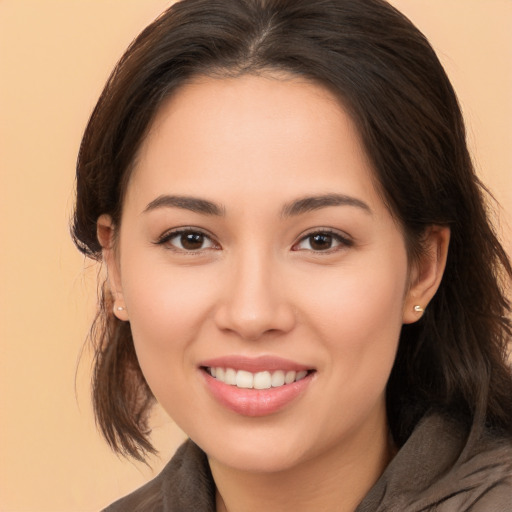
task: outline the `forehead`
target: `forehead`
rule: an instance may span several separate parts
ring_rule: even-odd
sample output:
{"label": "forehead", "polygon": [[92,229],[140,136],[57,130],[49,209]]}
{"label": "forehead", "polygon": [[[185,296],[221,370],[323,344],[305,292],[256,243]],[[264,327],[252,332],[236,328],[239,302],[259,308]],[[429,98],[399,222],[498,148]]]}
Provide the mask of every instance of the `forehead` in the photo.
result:
{"label": "forehead", "polygon": [[338,187],[340,193],[375,195],[373,172],[354,124],[337,97],[324,87],[301,78],[280,75],[258,76],[249,75],[235,78],[215,78],[201,77],[181,87],[162,104],[139,151],[131,180],[128,189],[137,190],[137,194],[156,195],[160,193],[197,193],[198,189],[207,194],[235,188],[237,194],[253,195],[266,187],[268,196],[275,196],[276,188],[284,195],[302,195],[306,192],[327,194]]}

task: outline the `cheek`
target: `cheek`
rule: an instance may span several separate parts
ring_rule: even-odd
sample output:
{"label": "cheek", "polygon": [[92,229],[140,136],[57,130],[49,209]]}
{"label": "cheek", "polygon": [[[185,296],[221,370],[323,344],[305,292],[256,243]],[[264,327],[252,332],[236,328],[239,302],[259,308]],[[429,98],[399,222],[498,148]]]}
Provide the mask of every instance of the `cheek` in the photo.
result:
{"label": "cheek", "polygon": [[[127,258],[125,266],[130,271],[123,274],[123,292],[129,316],[134,343],[140,365],[151,387],[156,382],[164,382],[169,380],[175,372],[190,366],[189,361],[194,340],[198,339],[211,312],[211,306],[214,302],[215,286],[211,276],[200,267],[179,269],[137,258],[134,254],[132,258]],[[169,372],[174,367],[174,373]]]}
{"label": "cheek", "polygon": [[318,289],[304,308],[308,310],[311,321],[320,331],[320,336],[333,362],[331,368],[342,385],[355,390],[372,389],[374,393],[385,386],[394,361],[402,324],[402,313],[407,277],[407,263],[405,254],[400,253],[394,258],[369,259],[366,264],[347,266],[341,272],[338,268],[331,276],[312,278],[310,284]]}
{"label": "cheek", "polygon": [[181,420],[187,417],[191,401],[197,401],[200,397],[196,395],[197,389],[190,386],[195,377],[194,353],[195,341],[202,336],[201,331],[204,325],[204,318],[208,316],[208,305],[211,301],[210,291],[195,285],[188,280],[183,280],[176,275],[168,276],[146,274],[146,279],[129,281],[127,303],[135,349],[141,370],[156,399],[173,418],[177,421],[181,428],[187,429],[187,424],[181,424]]}
{"label": "cheek", "polygon": [[[337,325],[344,331],[348,329],[355,329],[353,334],[376,330],[391,325],[401,325],[402,312],[406,285],[406,259],[401,257],[402,261],[392,260],[347,266],[342,269],[334,269],[328,274],[312,275],[307,285],[310,290],[308,309],[327,327]],[[352,336],[348,339],[355,339],[360,336]]]}

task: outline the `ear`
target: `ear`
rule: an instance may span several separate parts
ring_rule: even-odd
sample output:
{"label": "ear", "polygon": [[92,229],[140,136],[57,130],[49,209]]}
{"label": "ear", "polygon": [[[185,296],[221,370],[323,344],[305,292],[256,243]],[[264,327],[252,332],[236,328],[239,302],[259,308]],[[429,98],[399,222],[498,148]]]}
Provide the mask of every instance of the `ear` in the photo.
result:
{"label": "ear", "polygon": [[129,321],[128,313],[124,299],[121,282],[121,277],[119,263],[116,253],[114,241],[115,231],[112,219],[109,215],[103,214],[97,219],[97,237],[102,247],[102,256],[107,269],[107,279],[114,299],[113,310],[114,315],[120,320],[125,321]]}
{"label": "ear", "polygon": [[420,319],[424,311],[435,294],[440,285],[445,268],[447,259],[450,236],[450,228],[441,226],[430,226],[426,232],[424,242],[424,251],[417,262],[412,265],[409,280],[409,287],[404,301],[403,322],[405,324],[413,323]]}

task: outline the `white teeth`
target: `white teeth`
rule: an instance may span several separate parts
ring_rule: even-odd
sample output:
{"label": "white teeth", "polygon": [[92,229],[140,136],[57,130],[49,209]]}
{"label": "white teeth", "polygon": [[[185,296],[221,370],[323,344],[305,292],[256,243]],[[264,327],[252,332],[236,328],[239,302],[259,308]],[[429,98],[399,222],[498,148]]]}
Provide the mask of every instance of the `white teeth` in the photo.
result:
{"label": "white teeth", "polygon": [[259,372],[254,375],[254,380],[253,385],[254,389],[269,389],[271,386],[271,376],[270,372],[266,371],[262,371],[264,372]]}
{"label": "white teeth", "polygon": [[252,373],[245,371],[241,370],[237,372],[236,377],[236,386],[240,388],[246,388],[248,389],[253,388],[253,383],[254,379]]}
{"label": "white teeth", "polygon": [[307,371],[299,371],[296,376],[295,381],[298,381],[306,377],[307,375]]}
{"label": "white teeth", "polygon": [[285,375],[284,371],[278,370],[273,373],[271,379],[271,386],[274,387],[279,387],[285,384]]}
{"label": "white teeth", "polygon": [[236,385],[237,379],[237,372],[233,369],[229,368],[225,370],[224,382],[227,384],[232,385]]}
{"label": "white teeth", "polygon": [[265,371],[254,373],[243,370],[235,370],[231,368],[216,367],[207,368],[211,376],[224,383],[230,385],[245,389],[266,389],[280,387],[303,379],[308,375],[308,371],[304,370],[296,372],[292,370],[288,371],[278,370],[273,372]]}
{"label": "white teeth", "polygon": [[294,371],[287,371],[285,377],[285,384],[289,384],[295,381],[296,376],[296,372]]}

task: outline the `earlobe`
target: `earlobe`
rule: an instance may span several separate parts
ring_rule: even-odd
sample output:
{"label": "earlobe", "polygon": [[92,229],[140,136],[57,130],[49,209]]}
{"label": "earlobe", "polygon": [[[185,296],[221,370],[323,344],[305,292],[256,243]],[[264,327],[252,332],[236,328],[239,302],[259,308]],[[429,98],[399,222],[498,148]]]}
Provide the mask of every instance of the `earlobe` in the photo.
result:
{"label": "earlobe", "polygon": [[417,262],[416,261],[411,272],[408,291],[404,302],[403,321],[404,324],[414,323],[419,320],[439,287],[444,273],[448,254],[448,249],[450,237],[450,228],[442,226],[431,226],[426,233],[424,243],[424,251]]}
{"label": "earlobe", "polygon": [[109,215],[103,214],[97,219],[97,237],[102,247],[102,255],[107,271],[107,279],[113,298],[113,314],[120,320],[125,321],[129,321],[128,312],[125,303],[122,289],[121,278],[118,259],[116,253],[114,241],[115,229],[112,219]]}

